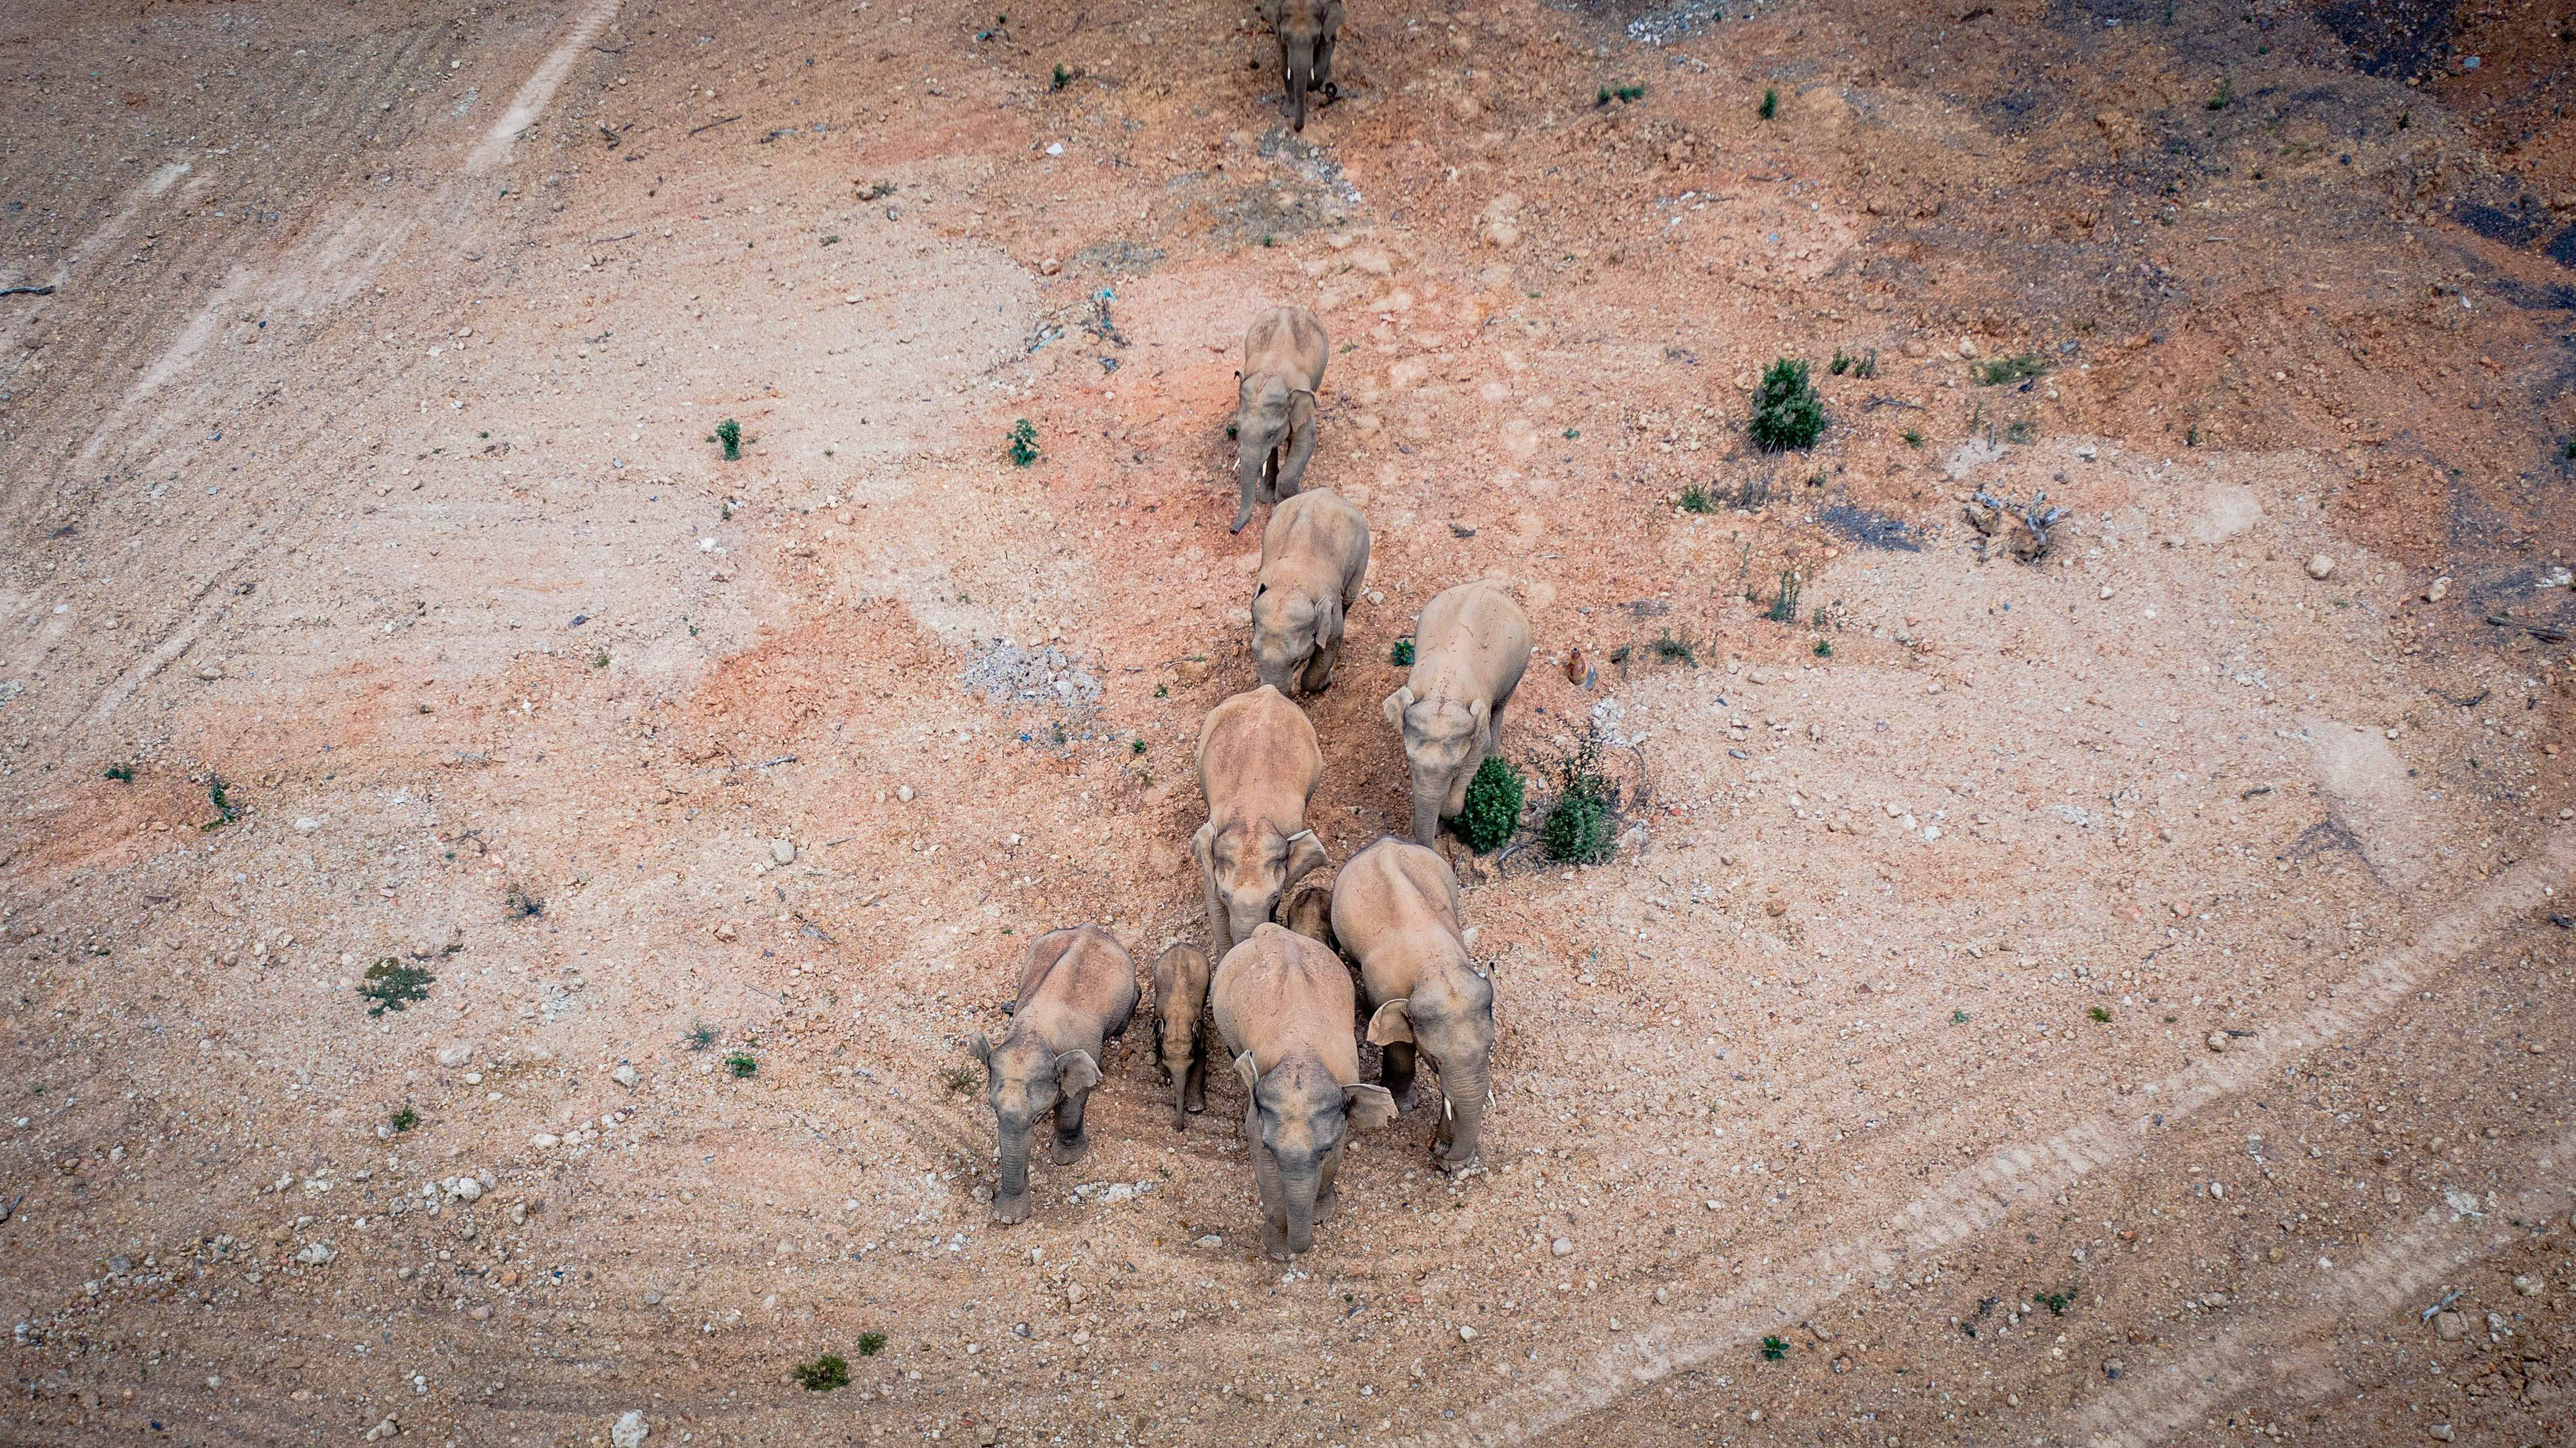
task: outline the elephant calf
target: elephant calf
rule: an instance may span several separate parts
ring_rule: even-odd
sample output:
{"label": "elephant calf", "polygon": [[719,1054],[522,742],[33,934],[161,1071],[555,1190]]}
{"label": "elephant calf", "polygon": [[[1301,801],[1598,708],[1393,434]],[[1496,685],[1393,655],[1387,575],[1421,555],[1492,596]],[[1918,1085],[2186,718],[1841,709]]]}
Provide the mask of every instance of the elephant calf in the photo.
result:
{"label": "elephant calf", "polygon": [[1239,375],[1239,407],[1237,428],[1240,504],[1229,531],[1240,532],[1258,504],[1296,495],[1316,443],[1316,393],[1323,380],[1329,349],[1328,335],[1315,313],[1300,307],[1276,307],[1257,314],[1246,331],[1244,365]]}
{"label": "elephant calf", "polygon": [[1355,995],[1348,972],[1337,956],[1321,945],[1275,924],[1265,923],[1223,958],[1210,993],[1216,1024],[1249,1097],[1244,1128],[1264,1209],[1262,1245],[1275,1258],[1311,1250],[1314,1223],[1331,1213],[1342,1150],[1350,1129],[1382,1126],[1395,1118],[1394,1101],[1383,1087],[1359,1083],[1357,1048],[1352,1029]]}
{"label": "elephant calf", "polygon": [[1212,968],[1205,953],[1187,944],[1174,944],[1157,958],[1153,973],[1156,1007],[1155,1043],[1157,1059],[1170,1076],[1173,1088],[1173,1129],[1185,1130],[1187,1114],[1205,1111],[1207,1037],[1202,1025]]}
{"label": "elephant calf", "polygon": [[1389,836],[1360,851],[1338,873],[1331,910],[1334,934],[1360,961],[1363,985],[1374,1008],[1366,1038],[1383,1048],[1382,1082],[1400,1106],[1412,1085],[1417,1052],[1431,1056],[1439,1074],[1444,1109],[1436,1132],[1437,1162],[1445,1171],[1463,1170],[1476,1156],[1489,1085],[1489,1064],[1495,1036],[1492,983],[1471,965],[1461,933],[1457,882],[1449,865],[1433,850]]}
{"label": "elephant calf", "polygon": [[1345,12],[1340,0],[1271,0],[1269,17],[1280,47],[1283,80],[1293,129],[1301,132],[1306,117],[1308,92],[1322,91],[1329,101],[1339,93],[1332,77],[1332,60]]}
{"label": "elephant calf", "polygon": [[1407,684],[1384,700],[1387,720],[1400,729],[1412,777],[1413,839],[1426,847],[1436,841],[1439,820],[1459,814],[1467,786],[1487,755],[1499,747],[1504,708],[1525,672],[1532,653],[1532,636],[1528,618],[1499,586],[1480,580],[1443,591],[1423,609],[1415,631],[1415,660]]}
{"label": "elephant calf", "polygon": [[1359,601],[1369,560],[1370,532],[1360,510],[1327,489],[1290,496],[1277,505],[1264,529],[1262,562],[1252,603],[1252,650],[1260,681],[1286,694],[1319,692],[1328,686],[1343,640],[1348,610]]}
{"label": "elephant calf", "polygon": [[1037,1119],[1052,1110],[1057,1130],[1051,1158],[1060,1166],[1080,1161],[1089,1148],[1083,1120],[1088,1094],[1101,1079],[1099,1063],[1106,1041],[1120,1036],[1132,1018],[1139,996],[1130,955],[1106,929],[1087,925],[1051,931],[1032,942],[1008,1036],[997,1048],[978,1032],[965,1046],[988,1070],[988,1096],[998,1122],[1000,1184],[993,1207],[997,1221],[1014,1224],[1027,1218],[1028,1156]]}
{"label": "elephant calf", "polygon": [[1198,754],[1200,780],[1211,818],[1192,839],[1193,854],[1202,872],[1213,955],[1219,958],[1271,917],[1284,891],[1313,870],[1328,863],[1326,852],[1304,820],[1306,807],[1322,775],[1322,760],[1314,729],[1302,710],[1268,685],[1232,697],[1212,710],[1203,725]]}

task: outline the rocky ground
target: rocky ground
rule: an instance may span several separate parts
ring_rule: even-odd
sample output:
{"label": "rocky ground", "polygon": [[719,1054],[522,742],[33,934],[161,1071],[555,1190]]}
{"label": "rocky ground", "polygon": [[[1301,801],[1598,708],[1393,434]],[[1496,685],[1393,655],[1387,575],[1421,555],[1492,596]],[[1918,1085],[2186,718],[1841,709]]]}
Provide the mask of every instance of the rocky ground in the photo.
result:
{"label": "rocky ground", "polygon": [[[1252,8],[1007,13],[918,4],[93,7],[35,0],[7,12],[0,246],[0,297],[1,1320],[11,1324],[11,1441],[650,1443],[2560,1443],[2575,1435],[2569,1005],[2576,806],[2564,767],[2576,409],[2576,19],[2562,6],[2138,4],[1352,7],[1334,102],[1292,135]],[[992,1124],[958,1043],[1002,1016],[1027,937],[1098,919],[1139,955],[1196,936],[1194,730],[1252,671],[1244,643],[1256,534],[1230,535],[1232,369],[1253,310],[1310,305],[1335,337],[1313,473],[1370,516],[1374,565],[1340,676],[1309,705],[1329,761],[1312,818],[1338,861],[1408,815],[1387,653],[1439,588],[1495,577],[1529,610],[1542,653],[1504,731],[1534,788],[1522,839],[1458,867],[1502,1027],[1482,1164],[1455,1181],[1431,1169],[1429,1106],[1352,1147],[1341,1212],[1293,1265],[1261,1259],[1232,1082],[1178,1134],[1137,1032],[1094,1100],[1091,1158],[1040,1173],[1030,1222],[991,1224]],[[1578,869],[1535,843],[1564,756],[1591,737],[1621,793],[1617,858]],[[1813,451],[1762,454],[1744,436],[1755,374],[1778,355],[1810,361],[1832,424]],[[2039,557],[1971,524],[1976,492],[2070,509]]]}

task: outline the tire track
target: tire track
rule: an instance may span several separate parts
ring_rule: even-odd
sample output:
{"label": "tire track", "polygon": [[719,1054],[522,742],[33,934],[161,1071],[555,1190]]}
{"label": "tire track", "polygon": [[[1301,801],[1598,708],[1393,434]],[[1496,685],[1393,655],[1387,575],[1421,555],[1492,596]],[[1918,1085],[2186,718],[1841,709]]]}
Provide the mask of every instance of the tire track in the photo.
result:
{"label": "tire track", "polygon": [[[1672,1319],[1632,1332],[1578,1370],[1558,1369],[1522,1388],[1500,1391],[1453,1426],[1414,1435],[1412,1443],[1505,1444],[1553,1432],[1610,1406],[1636,1388],[1740,1349],[1774,1323],[1800,1321],[1850,1291],[1856,1279],[1890,1272],[1903,1254],[1938,1252],[2000,1226],[2016,1199],[2045,1198],[2094,1170],[2135,1155],[2144,1127],[2136,1121],[2102,1111],[2047,1137],[2001,1149],[1892,1213],[1883,1231],[1851,1238],[1793,1258],[1727,1294],[1705,1300],[1705,1315],[1747,1325],[1710,1336]],[[2491,939],[2510,920],[2544,901],[2543,887],[2563,884],[2576,869],[2576,840],[2563,832],[2540,856],[2515,868],[2419,932],[2417,943],[2388,954],[2344,984],[2343,991],[2286,1024],[2164,1078],[2158,1087],[2166,1129],[2244,1093],[2281,1066],[2364,1029]],[[2373,1257],[2350,1274],[2356,1294],[2368,1283],[2399,1283],[2395,1264],[2371,1270]]]}

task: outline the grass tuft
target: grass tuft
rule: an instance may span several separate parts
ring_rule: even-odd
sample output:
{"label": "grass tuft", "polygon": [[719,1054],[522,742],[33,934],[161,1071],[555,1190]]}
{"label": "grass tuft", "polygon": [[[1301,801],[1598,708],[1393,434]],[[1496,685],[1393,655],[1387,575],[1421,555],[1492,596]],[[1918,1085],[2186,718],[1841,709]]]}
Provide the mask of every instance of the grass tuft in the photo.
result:
{"label": "grass tuft", "polygon": [[1830,640],[1819,638],[1813,642],[1812,651],[1815,657],[1830,659],[1833,654],[1833,646]]}
{"label": "grass tuft", "polygon": [[682,1041],[685,1048],[694,1052],[707,1050],[721,1038],[721,1029],[698,1018],[694,1020],[690,1028],[683,1034]]}
{"label": "grass tuft", "polygon": [[2098,1023],[2108,1023],[2112,1018],[2111,1014],[2105,1007],[2095,1006],[2090,1008],[2088,1013],[2091,1019]]}
{"label": "grass tuft", "polygon": [[1767,88],[1757,109],[1757,114],[1761,119],[1770,120],[1776,116],[1778,105],[1777,89]]}
{"label": "grass tuft", "polygon": [[1773,604],[1766,612],[1766,617],[1774,622],[1791,623],[1798,619],[1798,604],[1802,583],[1795,570],[1783,570]]}
{"label": "grass tuft", "polygon": [[392,1112],[388,1123],[395,1132],[406,1132],[414,1128],[419,1122],[418,1113],[411,1107],[407,1105]]}
{"label": "grass tuft", "polygon": [[797,1366],[794,1370],[798,1383],[808,1391],[825,1392],[847,1384],[851,1381],[849,1365],[845,1358],[837,1354],[826,1353],[811,1362]]}
{"label": "grass tuft", "polygon": [[2021,354],[1992,360],[1975,368],[1976,378],[1980,385],[1995,386],[2043,375],[2047,369],[2044,359],[2037,354]]}
{"label": "grass tuft", "polygon": [[1778,1361],[1784,1359],[1787,1348],[1786,1342],[1778,1335],[1766,1335],[1761,1341],[1760,1351],[1764,1361]]}
{"label": "grass tuft", "polygon": [[1767,453],[1811,448],[1825,429],[1827,419],[1823,404],[1813,386],[1806,363],[1782,357],[1767,368],[1754,395],[1748,431],[1754,444]]}
{"label": "grass tuft", "polygon": [[861,1333],[858,1339],[858,1348],[863,1357],[877,1355],[887,1343],[887,1335],[881,1332],[870,1331]]}
{"label": "grass tuft", "polygon": [[136,775],[131,765],[117,764],[108,767],[104,772],[104,777],[115,781],[131,783]]}
{"label": "grass tuft", "polygon": [[380,1016],[388,1009],[401,1012],[409,1003],[427,1000],[429,985],[435,982],[435,976],[425,968],[406,965],[391,956],[368,968],[356,990],[361,997],[376,1002],[368,1011],[370,1017]]}
{"label": "grass tuft", "polygon": [[1549,859],[1591,865],[1607,859],[1615,849],[1617,786],[1601,771],[1601,739],[1597,728],[1589,729],[1573,753],[1560,757],[1557,768],[1559,779],[1558,796],[1541,826],[1541,844]]}
{"label": "grass tuft", "polygon": [[712,440],[722,445],[724,461],[739,461],[742,436],[740,424],[735,419],[727,418],[717,425]]}
{"label": "grass tuft", "polygon": [[1682,511],[1694,514],[1707,514],[1719,511],[1721,503],[1699,484],[1691,484],[1684,489],[1679,500],[1679,506]]}
{"label": "grass tuft", "polygon": [[1029,466],[1039,457],[1039,448],[1033,424],[1025,417],[1015,422],[1008,437],[1006,452],[1013,465],[1024,468]]}
{"label": "grass tuft", "polygon": [[1659,661],[1667,663],[1680,663],[1696,667],[1695,646],[1686,638],[1677,638],[1666,631],[1659,634],[1651,646]]}
{"label": "grass tuft", "polygon": [[1872,348],[1858,356],[1849,355],[1837,348],[1828,364],[1829,370],[1833,375],[1841,376],[1847,373],[1858,379],[1874,378],[1876,373],[1876,349]]}
{"label": "grass tuft", "polygon": [[1509,841],[1518,831],[1524,804],[1525,782],[1517,769],[1498,755],[1486,757],[1467,787],[1455,826],[1458,836],[1475,854],[1488,854]]}
{"label": "grass tuft", "polygon": [[758,1068],[757,1058],[750,1051],[736,1051],[725,1056],[723,1063],[728,1072],[737,1079],[746,1079],[755,1075]]}

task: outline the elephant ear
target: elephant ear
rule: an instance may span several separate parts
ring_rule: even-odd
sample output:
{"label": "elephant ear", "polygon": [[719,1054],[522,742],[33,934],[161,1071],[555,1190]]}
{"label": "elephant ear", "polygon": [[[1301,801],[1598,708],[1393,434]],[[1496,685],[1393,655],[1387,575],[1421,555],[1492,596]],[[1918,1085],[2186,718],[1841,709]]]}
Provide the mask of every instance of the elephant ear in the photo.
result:
{"label": "elephant ear", "polygon": [[965,1052],[989,1068],[992,1049],[985,1034],[977,1031],[964,1044]]}
{"label": "elephant ear", "polygon": [[1344,1088],[1346,1107],[1350,1124],[1359,1129],[1377,1129],[1396,1120],[1398,1112],[1393,1098],[1384,1086],[1359,1082]]}
{"label": "elephant ear", "polygon": [[1193,856],[1202,871],[1213,870],[1211,847],[1215,832],[1215,826],[1212,820],[1197,831],[1193,837],[1191,847]]}
{"label": "elephant ear", "polygon": [[1330,863],[1328,856],[1312,829],[1304,829],[1289,837],[1285,876],[1282,883],[1283,891],[1307,874]]}
{"label": "elephant ear", "polygon": [[1248,1050],[1237,1057],[1233,1063],[1235,1072],[1249,1094],[1256,1089],[1260,1074],[1252,1054]]}
{"label": "elephant ear", "polygon": [[1404,713],[1414,701],[1413,693],[1408,685],[1400,687],[1386,698],[1383,705],[1383,711],[1389,723],[1400,729],[1403,724]]}
{"label": "elephant ear", "polygon": [[1102,1078],[1097,1062],[1088,1052],[1076,1050],[1063,1053],[1055,1060],[1059,1089],[1068,1094],[1085,1091],[1098,1084]]}
{"label": "elephant ear", "polygon": [[1367,1027],[1366,1038],[1372,1044],[1381,1046],[1413,1042],[1415,1037],[1409,1018],[1409,1000],[1400,998],[1387,1001],[1374,1013]]}

